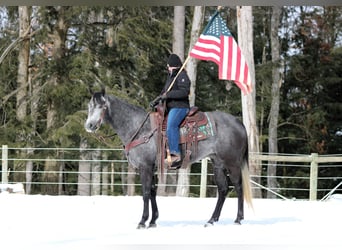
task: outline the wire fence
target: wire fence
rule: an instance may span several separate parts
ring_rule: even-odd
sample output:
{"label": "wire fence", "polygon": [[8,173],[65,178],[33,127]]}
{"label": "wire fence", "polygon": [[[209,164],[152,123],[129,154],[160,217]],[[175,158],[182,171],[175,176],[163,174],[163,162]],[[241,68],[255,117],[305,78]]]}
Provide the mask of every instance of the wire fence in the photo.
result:
{"label": "wire fence", "polygon": [[[46,148],[12,148],[2,145],[1,172],[1,184],[23,183],[26,194],[78,195],[138,195],[141,191],[141,185],[139,179],[139,173],[128,164],[121,148],[114,149]],[[267,193],[271,192],[282,198],[314,199],[322,199],[332,192],[341,192],[342,172],[342,155],[336,155],[320,156],[316,154],[306,155],[280,155],[256,154],[250,153],[250,159],[261,165],[261,176],[251,175],[253,189],[261,189],[262,197],[267,197]],[[158,184],[159,195],[175,195],[178,188],[187,188],[189,196],[215,197],[217,191],[213,174],[213,167],[208,158],[192,165],[190,171],[166,171],[164,177],[165,181]],[[276,172],[271,176],[267,175],[269,167],[276,165]],[[188,176],[188,182],[179,184],[180,174]],[[277,186],[269,187],[269,181],[273,179]],[[230,183],[231,196],[235,195],[233,187]]]}

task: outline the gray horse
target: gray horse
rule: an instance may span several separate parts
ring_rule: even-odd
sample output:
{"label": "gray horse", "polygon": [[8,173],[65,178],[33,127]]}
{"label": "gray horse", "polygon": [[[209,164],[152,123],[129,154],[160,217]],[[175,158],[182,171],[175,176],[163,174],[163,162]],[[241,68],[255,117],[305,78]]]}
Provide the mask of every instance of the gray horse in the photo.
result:
{"label": "gray horse", "polygon": [[[157,189],[157,162],[156,158],[157,152],[157,135],[152,131],[150,119],[147,119],[148,114],[143,108],[132,105],[116,97],[106,94],[104,89],[99,92],[93,93],[91,99],[88,104],[88,117],[85,123],[85,129],[89,132],[96,132],[104,122],[109,123],[122,141],[124,145],[128,145],[134,138],[143,138],[143,143],[131,148],[126,154],[128,160],[139,172],[142,186],[143,208],[143,212],[141,220],[138,225],[138,228],[146,228],[145,224],[149,217],[149,201],[151,202],[152,214],[149,227],[156,227],[156,221],[159,215],[156,199]],[[214,176],[218,190],[218,199],[212,216],[205,225],[212,225],[219,220],[222,208],[228,192],[228,177],[234,185],[238,199],[238,210],[235,223],[239,225],[244,218],[244,199],[252,207],[252,199],[248,167],[248,145],[246,129],[242,123],[232,115],[217,111],[207,113],[212,119],[217,131],[215,135],[204,140],[198,142],[197,155],[191,155],[190,164],[208,156],[214,164]]]}

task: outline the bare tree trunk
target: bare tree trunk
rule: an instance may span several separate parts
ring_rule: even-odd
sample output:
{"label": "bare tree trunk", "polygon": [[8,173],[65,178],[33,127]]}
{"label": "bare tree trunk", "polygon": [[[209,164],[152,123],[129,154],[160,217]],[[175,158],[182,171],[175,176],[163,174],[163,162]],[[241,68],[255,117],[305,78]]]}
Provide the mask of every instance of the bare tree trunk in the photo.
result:
{"label": "bare tree trunk", "polygon": [[[16,108],[16,114],[18,121],[22,121],[26,118],[27,112],[27,103],[28,69],[30,49],[30,39],[26,39],[21,42],[19,50],[18,59],[18,74],[17,79],[19,92],[18,90],[16,97],[17,101]],[[19,37],[23,37],[29,28],[30,26],[30,7],[26,6],[18,6],[19,16]]]}
{"label": "bare tree trunk", "polygon": [[[201,28],[203,20],[205,7],[203,6],[195,6],[191,32],[190,41],[189,52],[193,46],[196,42],[201,32]],[[184,169],[180,169],[178,173],[178,183],[176,193],[177,196],[189,196],[190,188],[190,181],[191,165]],[[186,66],[186,69],[191,82],[190,97],[189,95],[190,101],[190,106],[195,106],[195,92],[196,86],[197,68],[198,60],[192,57],[190,57]]]}
{"label": "bare tree trunk", "polygon": [[109,181],[109,172],[108,174],[109,168],[109,163],[107,162],[108,158],[108,156],[107,152],[102,152],[102,159],[107,161],[102,163],[102,169],[101,173],[102,179],[101,178],[102,182],[101,194],[104,195],[108,195],[109,185],[108,187]]}
{"label": "bare tree trunk", "polygon": [[[52,60],[62,60],[64,56],[66,36],[68,28],[65,18],[65,10],[69,7],[61,6],[62,7],[55,7],[58,8],[58,16],[57,21],[54,27],[52,32],[49,37],[51,38],[52,50],[51,56]],[[58,167],[56,162],[52,161],[48,159],[45,165],[45,172],[43,176],[43,180],[48,183],[49,182],[58,182],[58,176],[57,171]],[[54,100],[50,100],[47,106],[47,130],[52,129],[55,124],[57,113],[56,106]],[[58,185],[44,185],[44,193],[49,194],[58,194]],[[53,86],[57,86],[60,84],[58,75],[52,75],[48,84]]]}
{"label": "bare tree trunk", "polygon": [[101,154],[100,150],[96,150],[92,152],[92,161],[93,159],[91,166],[91,195],[100,195],[101,193],[101,164],[98,160],[100,159]]}
{"label": "bare tree trunk", "polygon": [[[26,164],[26,170],[25,172],[26,178],[25,193],[27,194],[31,194],[32,179],[33,163],[32,161],[27,161]],[[34,151],[33,149],[28,149],[27,152],[27,156],[33,155]]]}
{"label": "bare tree trunk", "polygon": [[[195,6],[191,32],[190,38],[189,53],[198,39],[201,33],[201,29],[204,17],[205,6]],[[195,102],[196,94],[195,95],[196,86],[197,70],[198,60],[192,57],[190,57],[186,66],[186,69],[191,82],[190,97],[189,95],[190,101],[190,106],[195,106]]]}
{"label": "bare tree trunk", "polygon": [[[23,38],[19,44],[18,65],[17,83],[16,102],[16,116],[18,121],[24,122],[27,115],[27,102],[28,72],[30,49],[30,39],[26,37],[30,28],[30,7],[26,6],[18,6],[19,18],[19,38]],[[28,135],[25,130],[17,134],[17,141],[24,143],[29,143],[27,140]],[[19,172],[14,175],[14,182],[23,182],[26,178],[26,174]],[[23,171],[27,167],[25,165],[16,162],[14,166],[15,170],[19,171]],[[20,151],[20,158],[27,158],[27,152]],[[28,174],[32,172],[26,173]]]}
{"label": "bare tree trunk", "polygon": [[173,32],[173,44],[172,42],[173,49],[173,53],[175,53],[179,56],[182,61],[184,61],[184,42],[185,22],[185,6],[174,6],[174,11]]}
{"label": "bare tree trunk", "polygon": [[[58,195],[63,195],[64,193],[63,185],[64,181],[64,171],[65,165],[64,161],[59,161],[61,162],[58,162],[58,180]],[[60,159],[64,159],[64,152],[62,151],[61,153],[59,150],[57,154],[59,160]]]}
{"label": "bare tree trunk", "polygon": [[[270,113],[269,118],[269,139],[268,141],[269,153],[278,153],[278,147],[277,132],[279,112],[279,104],[280,88],[282,79],[281,75],[280,56],[280,46],[278,34],[280,21],[280,17],[282,8],[281,6],[272,6],[271,30],[270,32],[271,40],[272,62],[273,66],[272,71],[272,100]],[[268,177],[267,182],[269,187],[267,188],[276,189],[278,185],[276,178],[275,179],[277,162],[271,161],[268,164],[267,173]],[[268,192],[267,194],[267,198],[276,198],[275,194]]]}
{"label": "bare tree trunk", "polygon": [[157,195],[160,196],[166,196],[166,194],[167,184],[169,179],[167,175],[167,170],[166,168],[162,176],[161,173],[158,173],[158,178],[159,182],[158,184]]}
{"label": "bare tree trunk", "polygon": [[129,164],[128,165],[127,183],[127,195],[130,196],[134,196],[135,192],[135,181],[136,173],[133,167]]}
{"label": "bare tree trunk", "polygon": [[[28,142],[29,140],[29,146],[33,149],[28,149],[27,152],[28,156],[33,155],[34,153],[35,142],[31,139],[35,136],[37,128],[38,106],[40,100],[39,93],[39,85],[40,85],[39,81],[35,80],[33,80],[35,77],[35,70],[31,69],[28,72],[28,81],[29,91],[30,107],[31,125],[32,123],[31,130],[32,128]],[[31,194],[32,172],[34,168],[33,162],[31,161],[27,161],[26,166],[26,192],[27,194]],[[29,66],[30,64],[30,59],[29,61]]]}
{"label": "bare tree trunk", "polygon": [[77,194],[80,195],[85,196],[89,196],[90,194],[90,176],[91,164],[89,161],[85,161],[91,159],[91,154],[86,150],[88,146],[86,139],[82,138],[81,137],[80,148],[80,157],[81,161],[79,162],[78,177],[78,183]]}
{"label": "bare tree trunk", "polygon": [[[259,145],[258,130],[256,120],[255,79],[255,74],[253,54],[253,25],[252,6],[238,6],[237,9],[238,38],[239,45],[248,65],[252,82],[253,92],[245,96],[246,95],[241,94],[242,99],[243,121],[247,131],[249,140],[249,152],[258,153],[259,151]],[[261,170],[261,166],[260,162],[256,161],[250,161],[250,169],[253,181],[260,183]],[[253,196],[257,198],[261,198],[261,192],[260,188],[254,188],[253,191]]]}
{"label": "bare tree trunk", "polygon": [[114,190],[115,178],[114,171],[115,173],[115,165],[113,161],[110,165],[111,172],[110,175],[110,184],[111,184],[110,188],[111,194],[114,194]]}

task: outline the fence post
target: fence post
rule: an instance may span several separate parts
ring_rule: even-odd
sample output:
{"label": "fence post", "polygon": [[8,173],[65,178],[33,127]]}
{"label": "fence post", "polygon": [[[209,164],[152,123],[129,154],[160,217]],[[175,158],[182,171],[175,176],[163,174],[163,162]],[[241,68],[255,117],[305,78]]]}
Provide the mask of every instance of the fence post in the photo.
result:
{"label": "fence post", "polygon": [[201,198],[205,198],[206,196],[207,178],[207,169],[208,159],[207,157],[203,159],[202,158],[201,165],[201,173],[200,190],[200,196]]}
{"label": "fence post", "polygon": [[311,157],[310,172],[310,190],[309,199],[312,200],[316,200],[317,198],[317,187],[318,169],[318,165],[317,161],[318,155],[317,153],[312,153],[310,157]]}
{"label": "fence post", "polygon": [[8,146],[6,145],[2,145],[2,184],[8,184]]}

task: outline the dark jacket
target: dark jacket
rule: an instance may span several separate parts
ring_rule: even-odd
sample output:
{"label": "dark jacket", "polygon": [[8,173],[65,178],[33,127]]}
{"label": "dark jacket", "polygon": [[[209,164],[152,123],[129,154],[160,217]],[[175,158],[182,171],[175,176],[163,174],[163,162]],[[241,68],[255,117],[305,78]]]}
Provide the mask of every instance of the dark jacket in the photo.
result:
{"label": "dark jacket", "polygon": [[[189,102],[190,86],[190,80],[185,70],[183,70],[177,77],[173,86],[169,92],[167,92],[166,97],[167,95],[166,103],[168,110],[172,108],[189,108],[190,106]],[[166,92],[173,80],[176,76],[178,72],[178,70],[173,70],[172,74],[168,74],[168,77],[165,85],[161,93],[162,94]]]}

